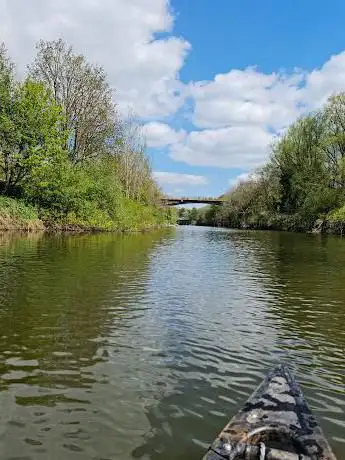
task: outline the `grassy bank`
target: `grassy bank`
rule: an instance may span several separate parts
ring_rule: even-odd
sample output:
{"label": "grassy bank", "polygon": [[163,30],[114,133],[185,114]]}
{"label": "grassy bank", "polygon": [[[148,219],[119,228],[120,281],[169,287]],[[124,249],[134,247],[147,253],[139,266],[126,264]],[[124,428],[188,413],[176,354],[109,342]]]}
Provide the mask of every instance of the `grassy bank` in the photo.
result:
{"label": "grassy bank", "polygon": [[316,218],[307,218],[298,214],[273,214],[253,212],[245,216],[237,214],[230,214],[224,209],[214,206],[207,206],[198,210],[198,215],[195,224],[201,226],[217,226],[237,229],[256,230],[267,230],[297,232],[308,232],[341,235],[345,235],[345,206],[333,210],[326,214],[321,214]]}
{"label": "grassy bank", "polygon": [[23,200],[6,197],[0,197],[0,231],[40,231],[44,230],[53,231],[142,231],[169,225],[175,223],[174,214],[169,211],[153,206],[145,205],[127,200],[123,200],[118,209],[116,214],[111,217],[106,213],[98,210],[86,216],[78,216],[73,212],[62,218],[54,218],[42,212],[34,206],[27,203]]}
{"label": "grassy bank", "polygon": [[36,231],[44,229],[44,223],[39,218],[37,210],[32,206],[25,203],[21,200],[18,200],[6,197],[0,197],[0,231],[15,230]]}

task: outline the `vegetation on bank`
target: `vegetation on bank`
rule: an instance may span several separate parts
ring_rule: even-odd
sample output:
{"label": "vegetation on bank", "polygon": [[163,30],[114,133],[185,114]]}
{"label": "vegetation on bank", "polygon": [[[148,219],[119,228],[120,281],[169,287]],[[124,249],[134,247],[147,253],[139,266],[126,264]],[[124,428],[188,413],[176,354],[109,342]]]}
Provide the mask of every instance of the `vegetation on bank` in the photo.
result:
{"label": "vegetation on bank", "polygon": [[195,225],[197,223],[198,217],[198,212],[197,208],[191,208],[179,207],[177,211],[177,216],[178,222],[187,222],[187,223]]}
{"label": "vegetation on bank", "polygon": [[107,230],[118,230],[139,229],[168,223],[174,220],[174,212],[160,207],[160,191],[152,176],[150,164],[145,152],[145,144],[139,126],[134,117],[122,121],[112,98],[112,92],[102,68],[87,62],[84,56],[75,54],[62,40],[49,42],[41,41],[37,46],[37,54],[24,81],[16,81],[14,66],[8,57],[4,45],[0,49],[0,229],[42,226],[53,228],[78,227]]}
{"label": "vegetation on bank", "polygon": [[247,180],[240,183],[226,194],[226,202],[223,206],[201,209],[198,213],[198,225],[219,225],[238,228],[281,229],[299,231],[308,231],[313,229],[316,221],[318,230],[339,232],[339,226],[344,227],[341,223],[345,222],[345,92],[331,97],[323,108],[299,119],[291,125],[284,135],[276,139],[271,148],[270,160]]}
{"label": "vegetation on bank", "polygon": [[37,210],[32,206],[27,204],[23,201],[18,199],[13,199],[8,197],[0,196],[0,230],[43,230],[44,226],[42,221],[39,218]]}

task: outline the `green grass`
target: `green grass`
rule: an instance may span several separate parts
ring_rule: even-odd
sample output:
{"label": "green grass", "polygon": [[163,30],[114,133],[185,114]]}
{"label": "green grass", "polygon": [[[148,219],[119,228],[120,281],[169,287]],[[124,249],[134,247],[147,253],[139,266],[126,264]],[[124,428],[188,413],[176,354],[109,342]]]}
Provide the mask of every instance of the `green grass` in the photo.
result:
{"label": "green grass", "polygon": [[345,205],[341,207],[332,211],[327,215],[326,220],[330,222],[345,222]]}
{"label": "green grass", "polygon": [[129,231],[142,231],[152,228],[164,226],[175,223],[175,214],[165,209],[131,200],[121,197],[110,212],[99,208],[95,202],[85,201],[82,208],[78,213],[74,212],[67,213],[67,216],[60,217],[52,214],[49,210],[42,211],[42,218],[46,227],[52,230],[56,229],[77,230],[118,231],[124,232]]}
{"label": "green grass", "polygon": [[25,203],[24,201],[7,197],[0,196],[0,230],[42,230],[44,227],[43,222],[39,218],[37,210],[32,206]]}
{"label": "green grass", "polygon": [[75,230],[125,231],[142,231],[148,229],[167,225],[175,222],[174,217],[175,215],[168,210],[154,206],[145,204],[122,198],[110,216],[107,211],[99,209],[93,202],[86,202],[83,208],[82,214],[70,213],[63,218],[58,218],[47,212],[39,214],[37,209],[33,206],[26,203],[22,200],[0,196],[0,230],[42,230],[46,229],[55,230],[62,230],[66,229]]}

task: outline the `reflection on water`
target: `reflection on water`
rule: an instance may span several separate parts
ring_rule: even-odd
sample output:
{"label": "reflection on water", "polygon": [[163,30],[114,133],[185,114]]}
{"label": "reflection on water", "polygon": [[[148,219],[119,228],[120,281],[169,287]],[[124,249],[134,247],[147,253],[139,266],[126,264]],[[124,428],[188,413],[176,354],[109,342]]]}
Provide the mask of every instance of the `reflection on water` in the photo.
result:
{"label": "reflection on water", "polygon": [[140,235],[18,236],[0,235],[0,403],[2,408],[0,422],[0,456],[4,459],[122,459],[184,460],[199,459],[215,435],[242,404],[272,365],[285,360],[294,370],[339,459],[345,457],[345,356],[345,241],[341,239],[281,233],[241,232],[202,228],[186,227]]}

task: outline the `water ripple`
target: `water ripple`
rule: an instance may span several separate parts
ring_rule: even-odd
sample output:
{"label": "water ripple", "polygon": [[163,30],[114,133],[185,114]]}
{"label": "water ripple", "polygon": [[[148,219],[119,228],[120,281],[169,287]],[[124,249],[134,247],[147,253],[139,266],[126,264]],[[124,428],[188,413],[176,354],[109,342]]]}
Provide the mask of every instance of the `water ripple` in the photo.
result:
{"label": "water ripple", "polygon": [[199,459],[216,434],[238,409],[272,366],[281,361],[285,362],[294,370],[308,400],[339,458],[345,457],[345,359],[344,285],[345,245],[342,239],[330,238],[325,240],[304,235],[257,232],[242,232],[190,227],[143,235],[39,236],[0,238],[0,402],[3,414],[0,424],[0,448],[5,460],[17,458],[36,459],[56,458],[73,459]]}

